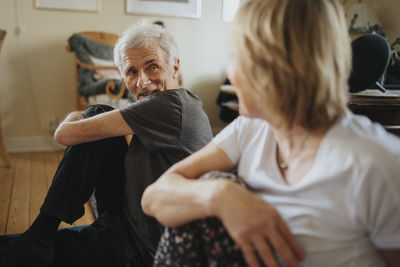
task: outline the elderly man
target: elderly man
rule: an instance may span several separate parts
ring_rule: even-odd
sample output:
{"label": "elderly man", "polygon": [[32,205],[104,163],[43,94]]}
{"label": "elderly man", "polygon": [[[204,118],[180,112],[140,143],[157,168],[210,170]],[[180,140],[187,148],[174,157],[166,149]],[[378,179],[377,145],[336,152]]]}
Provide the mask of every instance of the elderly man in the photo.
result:
{"label": "elderly man", "polygon": [[[19,237],[9,242],[0,249],[0,266],[28,266],[49,264],[55,266],[151,266],[158,241],[163,229],[159,223],[144,214],[140,207],[140,199],[145,188],[152,183],[167,169],[173,164],[199,149],[211,140],[212,135],[208,119],[202,108],[199,98],[185,89],[178,89],[179,60],[177,47],[172,36],[162,26],[140,23],[132,26],[126,30],[115,46],[114,55],[115,62],[123,76],[128,89],[136,101],[128,106],[117,110],[101,105],[93,106],[84,112],[74,112],[68,115],[56,130],[55,139],[60,143],[68,146],[54,178],[38,217],[29,229]],[[69,230],[56,231],[61,221],[72,223],[83,215],[83,205],[89,198],[94,189],[98,205],[99,218],[90,226],[78,232]],[[124,136],[133,135],[130,145],[126,144]]]}

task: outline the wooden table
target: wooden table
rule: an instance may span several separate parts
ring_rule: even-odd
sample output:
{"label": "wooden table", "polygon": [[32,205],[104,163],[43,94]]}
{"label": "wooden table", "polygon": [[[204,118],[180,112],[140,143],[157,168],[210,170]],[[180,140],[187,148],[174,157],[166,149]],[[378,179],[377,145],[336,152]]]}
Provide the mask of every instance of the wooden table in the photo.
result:
{"label": "wooden table", "polygon": [[349,105],[350,110],[357,114],[362,114],[368,116],[371,120],[379,123],[383,125],[387,130],[400,136],[400,90],[388,90],[384,93],[377,90],[366,90],[359,93],[350,94]]}

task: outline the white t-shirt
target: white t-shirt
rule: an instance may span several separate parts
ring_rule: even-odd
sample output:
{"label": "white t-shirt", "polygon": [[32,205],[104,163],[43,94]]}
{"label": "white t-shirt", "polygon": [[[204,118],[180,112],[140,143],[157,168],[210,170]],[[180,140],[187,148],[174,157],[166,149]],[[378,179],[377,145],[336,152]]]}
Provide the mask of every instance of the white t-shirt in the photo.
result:
{"label": "white t-shirt", "polygon": [[384,130],[379,124],[373,123],[366,117],[355,115],[349,112],[333,125],[322,141],[313,165],[307,174],[295,184],[288,186],[283,179],[276,161],[276,140],[268,123],[264,120],[239,117],[216,136],[212,141],[223,150],[238,168],[238,175],[245,179],[248,186],[278,210],[306,252],[306,259],[302,262],[302,266],[352,266],[373,267],[385,266],[375,248],[400,248],[400,139]]}

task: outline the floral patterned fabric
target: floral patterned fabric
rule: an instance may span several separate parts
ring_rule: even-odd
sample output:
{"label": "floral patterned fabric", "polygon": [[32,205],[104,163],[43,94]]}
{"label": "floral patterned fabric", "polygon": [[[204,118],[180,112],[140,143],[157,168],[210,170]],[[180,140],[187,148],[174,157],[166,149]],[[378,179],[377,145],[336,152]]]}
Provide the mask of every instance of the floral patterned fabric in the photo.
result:
{"label": "floral patterned fabric", "polygon": [[[154,266],[174,266],[178,267],[207,266],[231,266],[233,267],[246,266],[243,256],[239,248],[228,234],[223,225],[217,218],[208,218],[189,223],[180,227],[172,228],[166,228],[164,233],[161,238],[155,258]],[[204,175],[199,179],[213,179],[222,178],[232,180],[244,186],[246,186],[242,179],[232,173],[213,171]]]}
{"label": "floral patterned fabric", "polygon": [[233,267],[246,266],[244,259],[240,250],[235,244],[219,220],[215,218],[211,218],[193,222],[177,228],[166,228],[164,233],[160,241],[153,266],[161,266],[192,267],[196,266],[201,267],[208,266],[212,267],[217,266],[231,266]]}

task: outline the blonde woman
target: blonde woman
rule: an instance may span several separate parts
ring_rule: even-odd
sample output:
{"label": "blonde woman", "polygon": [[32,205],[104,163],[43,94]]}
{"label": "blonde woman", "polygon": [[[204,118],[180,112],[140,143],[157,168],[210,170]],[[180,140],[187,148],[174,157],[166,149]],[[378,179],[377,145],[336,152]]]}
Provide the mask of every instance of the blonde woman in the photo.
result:
{"label": "blonde woman", "polygon": [[[285,264],[291,266],[399,266],[400,258],[400,140],[367,118],[352,114],[347,108],[347,82],[350,70],[351,50],[342,7],[338,0],[249,0],[241,7],[232,25],[231,36],[232,54],[234,65],[228,77],[236,88],[240,104],[240,116],[220,133],[204,148],[171,167],[159,180],[146,189],[142,199],[142,206],[146,214],[156,217],[161,223],[169,227],[162,238],[156,257],[155,265],[222,266],[258,266],[263,263],[270,267]],[[196,179],[212,170],[231,171],[236,168],[239,177],[245,182],[247,188],[227,179]]]}

